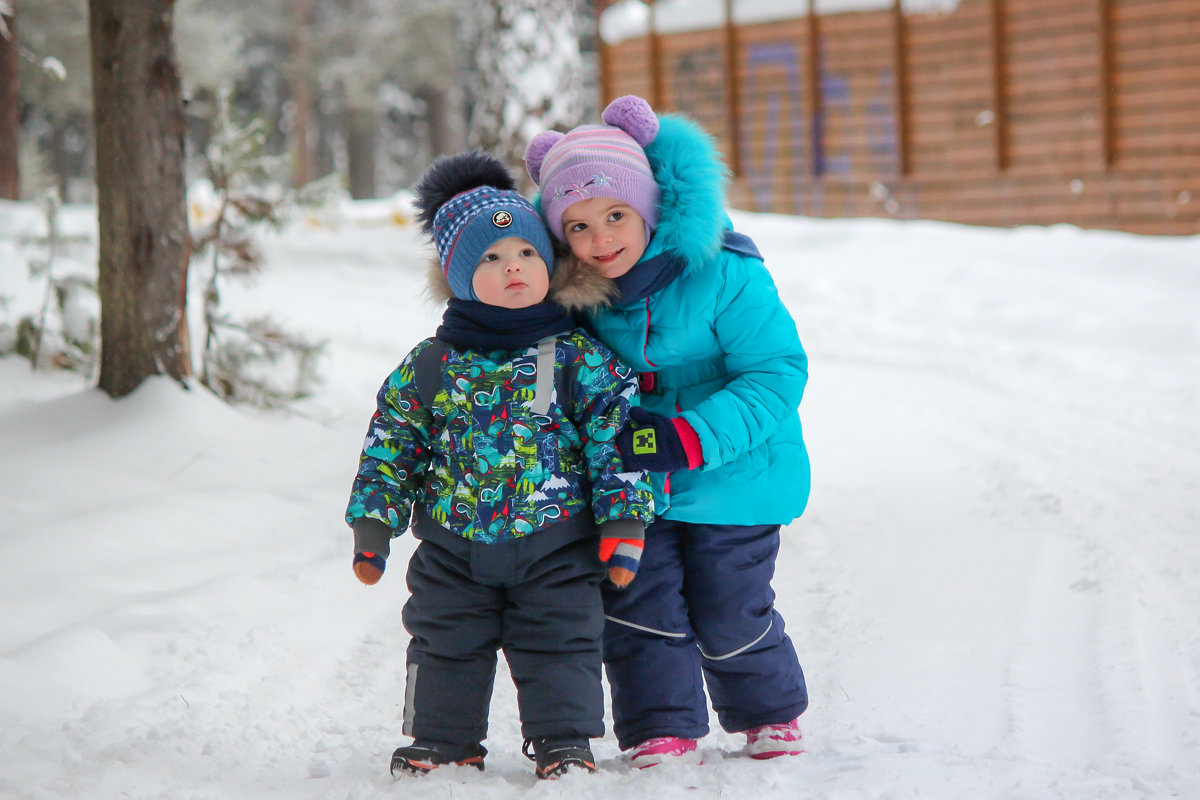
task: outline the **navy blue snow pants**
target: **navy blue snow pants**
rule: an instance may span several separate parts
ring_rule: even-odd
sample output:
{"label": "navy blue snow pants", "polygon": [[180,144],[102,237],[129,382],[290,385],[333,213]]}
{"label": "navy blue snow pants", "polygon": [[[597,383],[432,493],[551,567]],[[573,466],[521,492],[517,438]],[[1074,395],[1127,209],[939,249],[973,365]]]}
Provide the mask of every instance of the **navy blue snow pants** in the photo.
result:
{"label": "navy blue snow pants", "polygon": [[498,649],[503,649],[515,684],[523,737],[594,738],[604,734],[601,662],[604,616],[598,585],[606,573],[598,555],[598,543],[589,522],[586,538],[563,529],[543,531],[512,541],[489,544],[467,541],[447,531],[431,531],[427,524],[409,564],[408,581],[411,595],[403,610],[403,622],[410,636],[403,733],[420,739],[453,743],[481,742],[486,736]]}
{"label": "navy blue snow pants", "polygon": [[779,526],[735,526],[696,524],[660,519],[646,529],[645,549],[636,578],[626,590],[603,585],[605,607],[604,660],[611,691],[614,728],[621,750],[664,735],[696,740],[709,731],[705,684],[722,728],[733,733],[761,725],[791,721],[807,709],[808,697],[803,673],[781,616],[774,608],[774,593],[770,585],[779,546]]}

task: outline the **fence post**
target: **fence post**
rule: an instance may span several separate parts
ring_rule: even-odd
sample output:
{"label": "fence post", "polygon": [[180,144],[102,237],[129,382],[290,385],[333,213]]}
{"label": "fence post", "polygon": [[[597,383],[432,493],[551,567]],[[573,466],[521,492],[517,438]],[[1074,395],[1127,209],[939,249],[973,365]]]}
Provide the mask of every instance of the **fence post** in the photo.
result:
{"label": "fence post", "polygon": [[1007,133],[1006,84],[1006,61],[1003,0],[990,0],[989,34],[991,58],[991,76],[992,128],[995,164],[997,171],[1005,171],[1009,164]]}
{"label": "fence post", "polygon": [[740,61],[736,29],[734,25],[732,12],[733,0],[725,0],[725,42],[726,82],[725,86],[728,124],[729,128],[729,152],[726,158],[734,177],[742,175],[741,158],[741,124],[740,81],[738,75]]}
{"label": "fence post", "polygon": [[907,76],[907,35],[902,0],[893,0],[893,97],[895,126],[896,168],[897,176],[902,178],[908,175],[910,170],[909,159],[908,81]]}
{"label": "fence post", "polygon": [[824,172],[823,153],[823,107],[821,87],[820,44],[820,32],[814,0],[807,0],[807,64],[805,80],[810,116],[810,139],[808,149],[809,175],[815,178],[820,177]]}
{"label": "fence post", "polygon": [[1115,165],[1116,159],[1114,133],[1112,32],[1111,0],[1097,0],[1098,29],[1099,76],[1097,121],[1100,138],[1102,165],[1105,170]]}
{"label": "fence post", "polygon": [[604,0],[598,0],[595,4],[594,34],[596,43],[597,63],[597,76],[599,92],[599,108],[603,109],[608,104],[611,80],[609,58],[609,47],[601,35],[601,18],[609,3]]}
{"label": "fence post", "polygon": [[662,111],[664,99],[661,50],[656,20],[656,0],[650,0],[648,7],[648,15],[649,29],[648,33],[651,81],[651,104],[654,109]]}

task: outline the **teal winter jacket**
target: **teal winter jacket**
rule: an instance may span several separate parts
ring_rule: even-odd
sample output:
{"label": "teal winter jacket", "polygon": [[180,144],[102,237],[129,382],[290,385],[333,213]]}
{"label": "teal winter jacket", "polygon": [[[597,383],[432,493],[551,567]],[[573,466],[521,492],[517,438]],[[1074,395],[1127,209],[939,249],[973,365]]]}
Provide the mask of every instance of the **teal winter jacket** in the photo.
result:
{"label": "teal winter jacket", "polygon": [[658,415],[681,416],[697,431],[703,450],[703,466],[654,477],[655,507],[660,517],[687,522],[735,525],[787,524],[803,512],[810,492],[810,467],[797,410],[807,381],[808,363],[792,317],[781,300],[768,270],[752,246],[732,247],[725,242],[732,226],[724,207],[724,170],[710,138],[695,124],[681,117],[662,115],[658,136],[645,149],[662,194],[660,220],[642,261],[670,251],[685,262],[681,275],[647,298],[587,312],[596,335],[637,371],[654,375],[643,383],[642,406]]}

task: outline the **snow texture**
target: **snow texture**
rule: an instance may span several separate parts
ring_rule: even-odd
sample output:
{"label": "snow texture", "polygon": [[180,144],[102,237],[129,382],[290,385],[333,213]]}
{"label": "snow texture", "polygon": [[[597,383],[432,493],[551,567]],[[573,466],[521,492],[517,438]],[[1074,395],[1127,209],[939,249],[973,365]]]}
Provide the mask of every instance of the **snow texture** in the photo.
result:
{"label": "snow texture", "polygon": [[[1196,797],[1200,779],[1200,426],[1200,238],[1151,238],[1062,227],[991,230],[925,222],[818,220],[736,213],[733,220],[763,251],[811,356],[811,380],[801,408],[815,476],[810,510],[784,531],[775,587],[809,682],[813,703],[802,719],[809,754],[762,763],[744,756],[742,736],[715,732],[700,742],[704,765],[631,771],[609,735],[595,744],[601,773],[539,784],[521,754],[514,691],[502,666],[493,703],[487,772],[450,768],[397,786],[387,772],[387,755],[399,744],[406,636],[400,623],[411,537],[398,538],[383,582],[364,588],[351,575],[351,536],[341,517],[378,385],[407,351],[433,330],[441,314],[422,297],[426,253],[414,226],[389,225],[395,209],[376,202],[297,224],[265,241],[268,268],[253,286],[230,290],[227,302],[329,341],[323,390],[288,415],[232,407],[159,378],[117,403],[68,374],[36,372],[14,356],[0,361],[0,797],[13,800],[68,798],[287,798],[599,798],[641,800],[760,798],[1077,798],[1081,800]],[[22,238],[36,232],[41,215],[29,205],[0,204],[0,293],[14,315],[39,301],[38,284],[26,277]],[[65,230],[94,230],[93,209],[67,206]]]}

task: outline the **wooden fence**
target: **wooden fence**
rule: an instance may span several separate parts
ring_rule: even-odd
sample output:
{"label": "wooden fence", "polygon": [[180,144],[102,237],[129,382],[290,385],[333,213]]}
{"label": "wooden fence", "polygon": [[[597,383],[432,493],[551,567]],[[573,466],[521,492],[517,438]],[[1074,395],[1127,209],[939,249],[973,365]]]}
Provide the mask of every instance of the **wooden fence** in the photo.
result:
{"label": "wooden fence", "polygon": [[735,25],[725,2],[725,22],[703,30],[660,33],[650,12],[649,32],[599,47],[601,84],[605,102],[624,93],[641,94],[657,109],[688,113],[717,138],[735,174],[731,201],[740,208],[827,217],[860,216],[933,219],[994,226],[1065,223],[1148,234],[1200,234],[1200,0],[963,0],[950,12],[907,11],[900,0],[880,9],[826,14],[812,12],[811,0],[797,0],[795,18]]}

